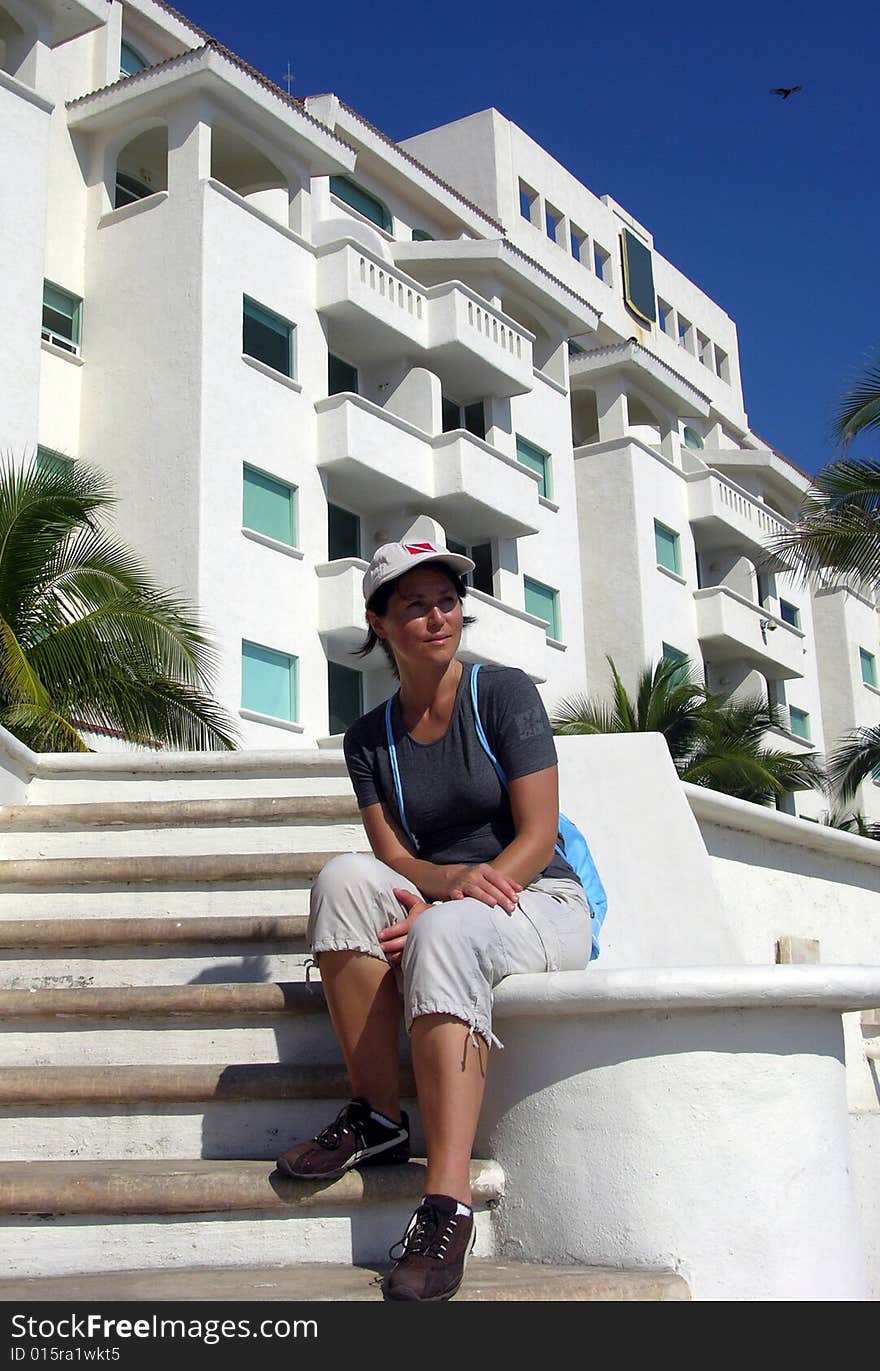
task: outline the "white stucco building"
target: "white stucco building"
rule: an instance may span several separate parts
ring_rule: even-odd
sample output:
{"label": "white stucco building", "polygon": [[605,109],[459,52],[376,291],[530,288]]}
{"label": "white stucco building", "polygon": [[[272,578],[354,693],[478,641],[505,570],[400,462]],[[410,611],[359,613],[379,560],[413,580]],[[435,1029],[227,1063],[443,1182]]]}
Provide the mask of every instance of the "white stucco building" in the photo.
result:
{"label": "white stucco building", "polygon": [[[877,606],[844,590],[808,591],[761,563],[764,542],[793,517],[808,479],[748,428],[734,321],[655,250],[650,233],[607,196],[598,198],[518,128],[491,109],[396,145],[333,94],[296,101],[157,0],[0,0],[0,123],[4,176],[0,236],[7,310],[0,348],[3,449],[61,455],[103,468],[119,492],[118,528],[163,583],[195,603],[221,651],[216,697],[237,719],[245,748],[312,747],[389,693],[390,678],[380,653],[364,661],[350,655],[363,636],[361,570],[375,547],[428,515],[477,560],[465,655],[524,667],[547,700],[606,688],[609,652],[627,680],[666,651],[703,659],[711,689],[764,691],[789,712],[781,746],[825,751],[849,728],[880,721]],[[864,785],[861,808],[880,815],[880,787]],[[798,812],[813,817],[823,806],[817,796],[797,796]]]}

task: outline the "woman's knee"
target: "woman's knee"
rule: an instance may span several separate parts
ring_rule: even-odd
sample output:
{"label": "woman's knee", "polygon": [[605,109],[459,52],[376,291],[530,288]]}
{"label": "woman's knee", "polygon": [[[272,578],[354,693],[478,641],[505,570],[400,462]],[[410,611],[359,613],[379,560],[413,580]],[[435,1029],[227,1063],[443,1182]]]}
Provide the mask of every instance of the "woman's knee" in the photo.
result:
{"label": "woman's knee", "polygon": [[391,900],[385,868],[369,853],[348,853],[336,856],[327,862],[315,880],[311,889],[308,937],[311,946],[326,944],[339,948],[347,947],[379,950],[375,932],[390,922],[389,912],[383,907]]}

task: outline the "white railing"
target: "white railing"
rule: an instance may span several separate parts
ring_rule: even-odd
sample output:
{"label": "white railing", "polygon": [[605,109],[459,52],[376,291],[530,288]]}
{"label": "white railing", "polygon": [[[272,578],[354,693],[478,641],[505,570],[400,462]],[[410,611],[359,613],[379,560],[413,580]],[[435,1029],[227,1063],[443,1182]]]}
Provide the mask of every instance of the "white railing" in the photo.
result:
{"label": "white railing", "polygon": [[383,267],[361,253],[358,258],[357,271],[360,282],[377,295],[380,299],[384,299],[417,320],[423,319],[425,308],[425,297],[419,292],[386,267]]}
{"label": "white railing", "polygon": [[773,514],[755,498],[737,489],[722,477],[712,473],[714,483],[719,492],[720,502],[740,517],[756,525],[763,535],[770,537],[779,536],[790,530],[791,526],[788,522]]}
{"label": "white railing", "polygon": [[491,313],[468,298],[468,308],[467,312],[468,324],[479,333],[521,361],[523,337]]}

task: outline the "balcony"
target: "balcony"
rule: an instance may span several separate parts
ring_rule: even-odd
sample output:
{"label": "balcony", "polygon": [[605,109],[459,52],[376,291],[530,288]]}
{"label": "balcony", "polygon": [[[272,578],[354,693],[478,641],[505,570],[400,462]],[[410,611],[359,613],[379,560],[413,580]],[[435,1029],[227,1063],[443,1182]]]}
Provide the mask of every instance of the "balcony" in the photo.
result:
{"label": "balcony", "polygon": [[465,542],[480,541],[488,537],[521,537],[538,531],[538,478],[521,464],[463,430],[432,436],[360,396],[342,394],[317,402],[317,465],[328,473],[330,498],[337,496],[363,513],[413,505],[452,529]]}
{"label": "balcony", "polygon": [[714,663],[732,660],[746,660],[759,670],[780,679],[802,677],[804,673],[805,634],[726,587],[718,586],[694,591],[698,636],[704,656]]}
{"label": "balcony", "polygon": [[700,551],[709,551],[720,547],[740,546],[751,557],[765,554],[768,542],[790,532],[792,525],[730,481],[712,471],[698,471],[687,476],[688,488],[689,520],[698,536]]}
{"label": "balcony", "polygon": [[[466,611],[476,617],[477,622],[464,630],[460,657],[468,661],[509,666],[523,666],[533,681],[540,682],[547,678],[536,668],[544,661],[546,652],[545,622],[523,611],[508,606],[481,592],[472,589],[466,599]],[[359,648],[367,635],[361,582],[368,563],[350,557],[316,566],[318,581],[318,629],[321,637],[339,659]],[[377,650],[357,663],[358,669],[371,670],[386,667],[385,654]]]}
{"label": "balcony", "polygon": [[374,363],[390,362],[405,354],[439,374],[445,390],[464,403],[476,398],[522,394],[532,389],[532,335],[468,288],[455,281],[426,287],[349,239],[318,248],[316,309],[332,321],[334,348],[355,356],[365,351]]}

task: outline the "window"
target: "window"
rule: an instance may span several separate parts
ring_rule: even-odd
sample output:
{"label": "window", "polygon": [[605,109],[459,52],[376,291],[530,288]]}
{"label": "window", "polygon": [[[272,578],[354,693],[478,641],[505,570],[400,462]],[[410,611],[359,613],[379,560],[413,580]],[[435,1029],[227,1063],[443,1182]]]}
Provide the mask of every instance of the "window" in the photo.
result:
{"label": "window", "polygon": [[294,377],[294,326],[287,320],[266,309],[249,298],[244,296],[243,317],[243,352],[283,375]]}
{"label": "window", "polygon": [[712,346],[709,339],[698,329],[696,333],[697,345],[697,354],[701,363],[712,371],[713,361]]}
{"label": "window", "polygon": [[114,208],[118,209],[124,206],[154,194],[156,189],[137,178],[122,172],[116,172]]}
{"label": "window", "polygon": [[35,467],[38,474],[54,475],[59,474],[71,474],[73,467],[73,460],[56,451],[39,445],[37,449]]}
{"label": "window", "polygon": [[359,393],[359,381],[357,368],[331,353],[328,357],[328,396],[340,393]]}
{"label": "window", "polygon": [[425,241],[434,241],[434,235],[422,228],[416,228],[412,230],[412,241],[416,242]]}
{"label": "window", "polygon": [[588,236],[581,230],[571,223],[570,228],[570,242],[571,254],[574,259],[579,262],[584,262],[588,249]]}
{"label": "window", "polygon": [[297,545],[296,488],[269,476],[259,470],[245,465],[243,483],[243,511],[242,518],[244,527],[292,547]]}
{"label": "window", "polygon": [[516,453],[518,461],[532,471],[538,474],[540,479],[538,488],[540,495],[549,500],[552,496],[550,461],[550,455],[545,451],[518,435],[516,435]]}
{"label": "window", "polygon": [[560,640],[558,593],[555,589],[528,577],[524,577],[524,599],[526,612],[547,622],[547,637],[556,640]]}
{"label": "window", "polygon": [[393,232],[393,219],[387,207],[379,198],[344,176],[330,176],[330,192],[350,207],[388,233]]}
{"label": "window", "polygon": [[789,706],[790,732],[805,740],[809,741],[811,737],[810,730],[809,717],[808,713],[793,706]]}
{"label": "window", "polygon": [[609,285],[611,284],[611,271],[610,254],[603,248],[594,241],[593,248],[593,254],[594,270],[597,277],[604,282]]}
{"label": "window", "polygon": [[447,538],[447,547],[451,551],[470,557],[475,562],[474,571],[464,574],[467,584],[488,595],[494,596],[494,580],[495,560],[492,542],[486,542],[475,545],[466,545]]}
{"label": "window", "polygon": [[273,718],[295,723],[297,716],[297,659],[293,656],[247,641],[242,641],[242,708]]}
{"label": "window", "polygon": [[727,383],[730,383],[730,372],[728,355],[719,347],[716,344],[714,348],[715,362],[715,369],[718,376]]}
{"label": "window", "polygon": [[132,45],[126,41],[122,41],[120,55],[120,74],[124,77],[131,76],[146,68],[149,64],[140,52]]}
{"label": "window", "polygon": [[866,684],[876,688],[878,683],[877,672],[876,659],[875,655],[863,648],[859,648],[861,677],[862,681]]}
{"label": "window", "polygon": [[519,184],[519,206],[521,216],[528,221],[534,223],[537,217],[539,194],[520,179]]}
{"label": "window", "polygon": [[680,537],[678,533],[655,520],[654,527],[656,558],[658,566],[662,567],[676,574],[681,575]]}
{"label": "window", "polygon": [[41,337],[73,354],[79,354],[80,350],[82,301],[83,300],[44,280]]}
{"label": "window", "polygon": [[658,316],[657,320],[660,330],[667,335],[672,335],[674,319],[672,306],[658,296],[657,299],[657,310]]}
{"label": "window", "polygon": [[698,451],[703,450],[704,446],[704,440],[697,430],[690,426],[685,425],[683,429],[683,440],[686,447],[691,450]]}
{"label": "window", "polygon": [[779,615],[782,620],[793,627],[800,629],[801,625],[799,608],[784,599],[780,598],[779,603]]}
{"label": "window", "polygon": [[689,676],[689,661],[688,654],[665,642],[662,645],[662,660],[669,663],[678,668],[672,676],[673,683],[677,685],[686,682]]}
{"label": "window", "polygon": [[359,558],[361,553],[360,520],[358,516],[334,504],[328,504],[328,561],[349,558]]}
{"label": "window", "polygon": [[459,429],[463,429],[482,439],[485,439],[485,413],[483,401],[478,401],[466,406],[462,406],[444,396],[442,396],[442,432],[449,432]]}
{"label": "window", "polygon": [[677,321],[678,340],[680,345],[684,347],[688,352],[693,352],[692,334],[693,328],[692,324],[683,316],[679,313]]}
{"label": "window", "polygon": [[547,236],[554,242],[559,242],[559,234],[563,218],[562,213],[545,201],[545,225]]}
{"label": "window", "polygon": [[363,714],[363,679],[360,671],[332,662],[328,662],[329,731],[331,735],[341,734]]}

